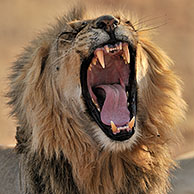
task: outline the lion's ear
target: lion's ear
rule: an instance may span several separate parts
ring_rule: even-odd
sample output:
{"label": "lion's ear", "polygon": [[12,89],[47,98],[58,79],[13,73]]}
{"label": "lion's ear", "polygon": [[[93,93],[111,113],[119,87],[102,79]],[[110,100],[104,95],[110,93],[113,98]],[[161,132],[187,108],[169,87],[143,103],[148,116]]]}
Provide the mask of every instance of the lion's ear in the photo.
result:
{"label": "lion's ear", "polygon": [[[13,73],[10,77],[11,83],[11,89],[8,95],[10,98],[14,97],[14,102],[16,98],[21,98],[21,95],[19,96],[13,94],[18,93],[23,93],[23,92],[27,86],[31,85],[31,86],[35,84],[39,79],[45,68],[49,54],[50,47],[49,44],[41,43],[34,42],[34,46],[29,47],[24,51],[23,55],[21,55],[15,63],[13,67]],[[32,83],[28,85],[26,83]],[[17,91],[14,89],[17,88]]]}
{"label": "lion's ear", "polygon": [[26,120],[26,110],[30,107],[27,105],[29,105],[33,98],[38,84],[40,85],[40,81],[41,75],[44,71],[47,60],[49,53],[50,48],[48,44],[43,44],[35,42],[34,41],[34,46],[28,47],[15,63],[13,67],[13,72],[10,77],[10,89],[8,93],[7,94],[7,98],[8,96],[9,100],[8,104],[12,106],[12,109],[11,114],[15,116],[20,119],[19,123],[23,123],[23,120]]}
{"label": "lion's ear", "polygon": [[28,76],[34,79],[34,82],[36,78],[37,80],[39,76],[40,77],[44,71],[46,64],[48,59],[49,53],[50,48],[48,44],[43,43],[32,53],[32,57],[30,63],[29,61],[29,66],[30,66],[28,70],[29,72]]}
{"label": "lion's ear", "polygon": [[49,47],[41,47],[40,51],[39,51],[41,68],[40,74],[42,74],[45,68],[46,64],[49,54]]}

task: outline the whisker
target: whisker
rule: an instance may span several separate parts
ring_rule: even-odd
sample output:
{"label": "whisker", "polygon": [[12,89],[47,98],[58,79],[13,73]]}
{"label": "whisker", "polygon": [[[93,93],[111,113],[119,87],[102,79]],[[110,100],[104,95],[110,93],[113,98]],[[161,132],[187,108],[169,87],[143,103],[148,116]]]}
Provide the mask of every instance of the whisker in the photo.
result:
{"label": "whisker", "polygon": [[157,29],[167,24],[167,22],[166,22],[164,23],[163,23],[159,25],[151,27],[146,27],[148,28],[144,27],[146,28],[141,28],[135,31],[140,32],[141,32],[153,30]]}
{"label": "whisker", "polygon": [[[152,21],[160,19],[165,19],[166,17],[166,15],[162,15],[158,16],[155,17],[151,18],[150,18],[146,20],[140,19],[142,20],[140,20],[134,24],[133,25],[134,27],[142,24],[145,24]],[[146,16],[145,18],[147,18]]]}
{"label": "whisker", "polygon": [[58,62],[64,58],[69,54],[70,54],[70,52],[74,49],[73,45],[72,48],[68,50],[68,51],[64,53],[54,61],[53,60],[52,65],[56,65]]}
{"label": "whisker", "polygon": [[132,24],[135,26],[139,24],[141,22],[147,21],[145,19],[149,18],[153,18],[155,16],[151,15],[145,15],[147,16],[143,16],[142,18],[136,18],[136,21]]}
{"label": "whisker", "polygon": [[52,65],[56,65],[58,62],[64,58],[65,58],[65,55],[66,57],[68,53],[65,53],[59,57],[52,62]]}

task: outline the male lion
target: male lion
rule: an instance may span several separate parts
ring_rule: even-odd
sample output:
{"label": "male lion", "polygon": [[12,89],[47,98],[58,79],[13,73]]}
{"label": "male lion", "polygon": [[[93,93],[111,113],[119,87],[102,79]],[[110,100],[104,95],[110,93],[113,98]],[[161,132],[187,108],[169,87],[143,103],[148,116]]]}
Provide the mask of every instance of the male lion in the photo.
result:
{"label": "male lion", "polygon": [[169,187],[168,177],[170,168],[174,166],[168,146],[172,141],[176,141],[178,136],[177,123],[183,118],[185,106],[180,90],[180,81],[170,68],[172,62],[161,49],[154,45],[149,39],[145,28],[138,28],[126,17],[115,15],[100,15],[94,18],[83,15],[81,10],[75,10],[57,22],[57,25],[40,35],[24,52],[15,63],[11,77],[11,87],[8,95],[10,99],[9,103],[12,107],[12,113],[18,120],[16,154],[11,150],[2,150],[1,169],[0,194],[7,194],[107,194],[166,194]]}

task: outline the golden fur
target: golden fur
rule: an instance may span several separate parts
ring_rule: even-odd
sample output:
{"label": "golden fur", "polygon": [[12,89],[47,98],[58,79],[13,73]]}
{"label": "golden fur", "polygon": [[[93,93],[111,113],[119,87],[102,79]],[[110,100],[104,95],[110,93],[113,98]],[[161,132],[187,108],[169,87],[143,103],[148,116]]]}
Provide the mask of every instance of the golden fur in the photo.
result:
{"label": "golden fur", "polygon": [[[17,142],[17,150],[21,157],[21,166],[24,178],[24,186],[28,194],[41,193],[53,193],[60,194],[64,193],[103,194],[129,193],[138,194],[165,194],[169,186],[168,178],[170,169],[174,164],[168,146],[172,141],[176,142],[179,136],[177,125],[182,119],[184,115],[185,104],[181,96],[180,80],[171,69],[172,62],[163,51],[151,42],[147,32],[142,28],[134,28],[124,22],[131,19],[121,16],[120,31],[130,37],[133,44],[136,49],[136,64],[138,91],[137,129],[135,137],[125,142],[114,142],[100,132],[100,128],[89,117],[82,97],[80,79],[80,67],[82,58],[89,56],[90,37],[94,35],[86,28],[72,40],[68,34],[58,41],[65,42],[57,48],[57,37],[62,32],[80,28],[82,20],[88,19],[77,9],[69,15],[59,20],[58,24],[39,36],[24,52],[15,64],[11,80],[11,88],[9,93],[10,103],[13,109],[12,114],[18,119]],[[64,160],[68,162],[68,170],[63,173],[66,168]],[[73,181],[68,183],[68,178]]]}

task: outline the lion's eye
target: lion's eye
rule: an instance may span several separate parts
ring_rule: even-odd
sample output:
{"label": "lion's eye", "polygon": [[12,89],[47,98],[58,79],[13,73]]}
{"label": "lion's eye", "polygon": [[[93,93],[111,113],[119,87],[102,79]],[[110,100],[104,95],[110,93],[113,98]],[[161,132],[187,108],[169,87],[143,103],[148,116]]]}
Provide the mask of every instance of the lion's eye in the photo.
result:
{"label": "lion's eye", "polygon": [[83,23],[82,21],[82,26],[86,26],[88,24],[85,20]]}
{"label": "lion's eye", "polygon": [[67,31],[65,31],[61,33],[58,37],[58,38],[65,37],[75,36],[76,34],[76,32],[70,31],[71,32]]}
{"label": "lion's eye", "polygon": [[77,32],[79,32],[84,29],[87,25],[88,24],[85,20],[84,22],[82,22],[80,26],[77,30]]}

